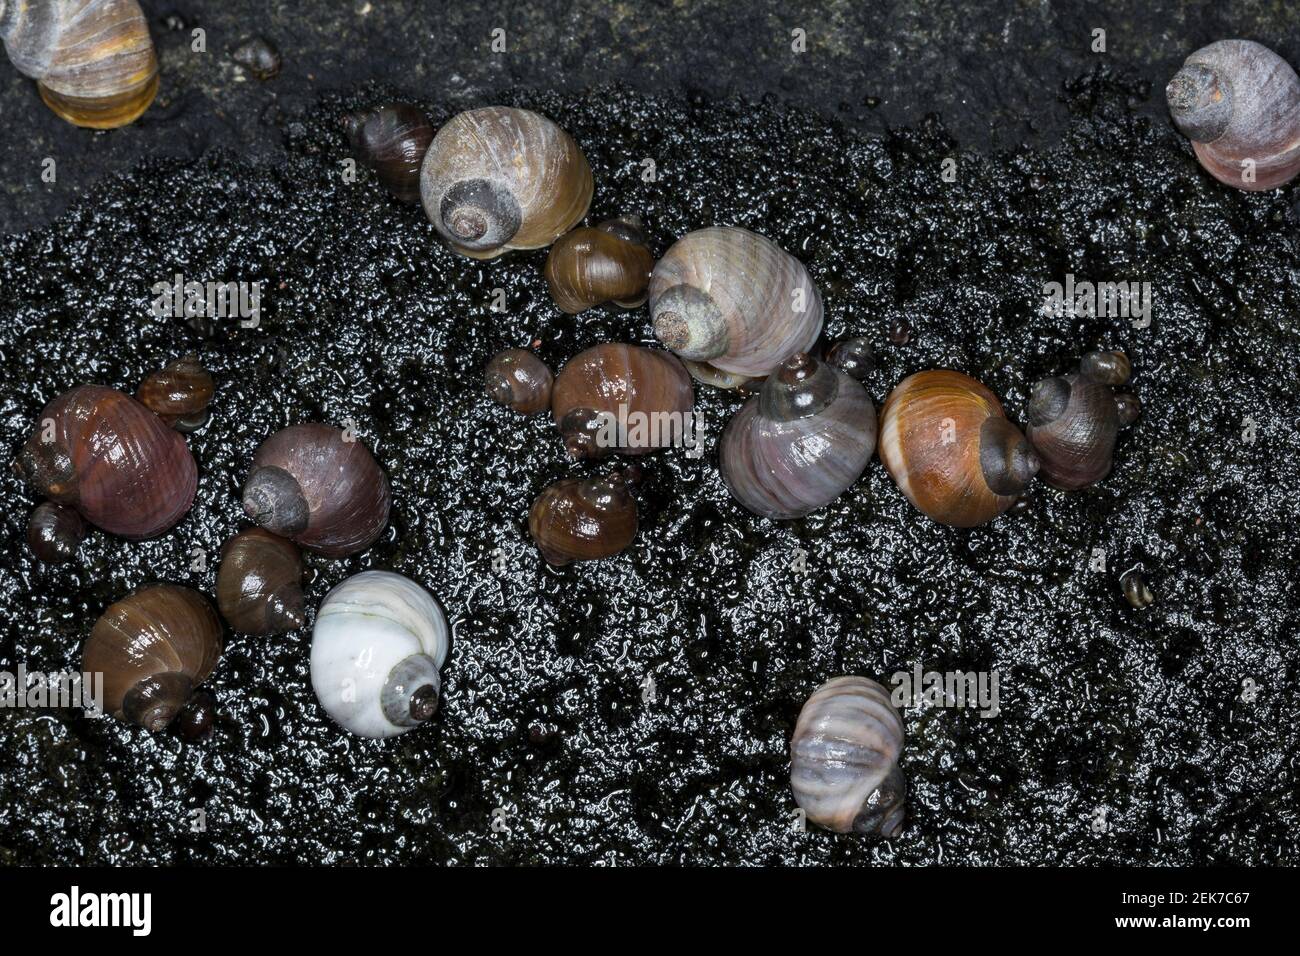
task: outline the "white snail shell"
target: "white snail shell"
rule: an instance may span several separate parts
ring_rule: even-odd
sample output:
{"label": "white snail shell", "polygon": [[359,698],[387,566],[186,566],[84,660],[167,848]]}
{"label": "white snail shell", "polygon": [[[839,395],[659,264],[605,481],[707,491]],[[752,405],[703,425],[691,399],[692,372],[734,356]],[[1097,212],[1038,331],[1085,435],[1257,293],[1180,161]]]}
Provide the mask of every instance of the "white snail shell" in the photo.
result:
{"label": "white snail shell", "polygon": [[313,632],[310,663],[311,682],[322,706],[335,721],[356,735],[373,738],[394,737],[426,722],[436,710],[441,684],[439,671],[449,651],[450,633],[446,618],[435,599],[421,586],[397,573],[368,570],[347,579],[330,591],[319,608]]}

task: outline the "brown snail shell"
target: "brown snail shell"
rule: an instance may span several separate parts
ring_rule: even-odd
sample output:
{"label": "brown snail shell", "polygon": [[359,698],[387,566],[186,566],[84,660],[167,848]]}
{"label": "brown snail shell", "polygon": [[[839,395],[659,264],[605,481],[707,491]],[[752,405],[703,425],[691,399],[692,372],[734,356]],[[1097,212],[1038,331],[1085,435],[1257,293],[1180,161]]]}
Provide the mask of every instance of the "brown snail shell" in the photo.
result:
{"label": "brown snail shell", "polygon": [[524,415],[531,415],[542,411],[550,406],[554,378],[550,370],[534,352],[525,349],[513,348],[500,352],[489,361],[485,371],[486,391],[494,400]]}
{"label": "brown snail shell", "polygon": [[1010,508],[1038,470],[1038,458],[1024,436],[1006,417],[996,396],[978,381],[952,370],[921,371],[906,378],[889,394],[882,409],[879,444],[880,459],[902,492],[916,507],[938,523],[959,527],[980,526]]}
{"label": "brown snail shell", "polygon": [[1268,190],[1286,183],[1300,171],[1300,80],[1290,65],[1267,47],[1249,40],[1232,39],[1213,42],[1190,55],[1165,90],[1175,126],[1191,140],[1197,159],[1208,172],[1225,184],[1244,190]]}
{"label": "brown snail shell", "polygon": [[212,376],[202,365],[197,356],[191,354],[170,362],[161,370],[152,373],[144,379],[137,392],[137,399],[169,425],[179,431],[187,432],[201,426],[207,420],[207,409],[213,397],[215,386]]}
{"label": "brown snail shell", "polygon": [[103,673],[104,709],[120,719],[136,723],[155,733],[164,729],[187,702],[194,689],[210,675],[222,651],[222,626],[209,601],[195,590],[177,585],[160,584],[142,587],[107,608],[96,623],[83,648],[83,669],[88,673]]}
{"label": "brown snail shell", "polygon": [[1127,381],[1130,371],[1129,359],[1121,352],[1091,352],[1081,361],[1079,371],[1045,379],[1035,384],[1026,408],[1027,427],[1026,435],[1041,463],[1040,474],[1050,485],[1065,490],[1077,490],[1099,482],[1110,473],[1116,439],[1120,428],[1136,418],[1136,411],[1127,400],[1122,408],[1111,387]]}
{"label": "brown snail shell", "polygon": [[75,509],[52,502],[43,502],[33,512],[29,519],[27,534],[27,542],[30,549],[40,561],[51,564],[66,563],[74,558],[78,547],[85,534],[85,522]]}
{"label": "brown snail shell", "polygon": [[635,500],[623,475],[616,471],[603,478],[563,479],[546,487],[533,504],[529,514],[529,532],[547,562],[556,567],[578,561],[595,560],[616,555],[625,549],[635,537],[638,520]]}
{"label": "brown snail shell", "polygon": [[38,419],[36,431],[16,457],[14,467],[44,498],[73,507],[90,523],[106,531],[131,539],[151,538],[174,526],[190,509],[197,487],[197,466],[183,438],[140,403],[121,392],[101,386],[82,385],[49,402]]}
{"label": "brown snail shell", "polygon": [[400,201],[413,204],[420,201],[420,170],[434,135],[433,127],[422,111],[407,103],[390,103],[366,111],[348,114],[343,120],[345,132],[353,149],[366,165],[375,170],[381,185]]}
{"label": "brown snail shell", "polygon": [[636,308],[646,302],[648,281],[655,262],[637,218],[629,218],[605,221],[595,228],[586,227],[573,230],[557,240],[551,248],[545,267],[545,274],[553,299],[561,310],[569,314],[575,314],[610,301],[625,309]]}
{"label": "brown snail shell", "polygon": [[488,107],[459,113],[438,130],[426,154],[420,173],[421,200],[429,219],[456,252],[476,258],[492,258],[508,250],[544,248],[586,216],[593,190],[593,178],[585,156],[569,134],[545,117],[531,111],[506,107]]}
{"label": "brown snail shell", "polygon": [[614,451],[632,455],[648,453],[681,442],[695,403],[691,380],[681,362],[670,353],[627,344],[608,343],[584,350],[567,363],[556,378],[551,401],[552,413],[569,453],[577,458],[601,457]]}
{"label": "brown snail shell", "polygon": [[275,634],[299,628],[304,624],[303,565],[299,550],[292,542],[259,528],[253,528],[239,533],[228,540],[222,550],[216,588],[218,606],[224,618],[235,631],[261,635]]}
{"label": "brown snail shell", "polygon": [[145,17],[137,0],[0,0],[0,35],[9,57],[19,72],[37,81],[42,100],[61,118],[79,126],[106,130],[130,124],[147,110],[159,87],[158,61]]}
{"label": "brown snail shell", "polygon": [[331,557],[342,557],[365,550],[380,536],[387,524],[390,507],[389,481],[364,444],[334,427],[322,424],[301,424],[282,429],[265,440],[256,451],[249,477],[243,491],[244,512],[256,523],[271,532],[293,540],[303,548]]}

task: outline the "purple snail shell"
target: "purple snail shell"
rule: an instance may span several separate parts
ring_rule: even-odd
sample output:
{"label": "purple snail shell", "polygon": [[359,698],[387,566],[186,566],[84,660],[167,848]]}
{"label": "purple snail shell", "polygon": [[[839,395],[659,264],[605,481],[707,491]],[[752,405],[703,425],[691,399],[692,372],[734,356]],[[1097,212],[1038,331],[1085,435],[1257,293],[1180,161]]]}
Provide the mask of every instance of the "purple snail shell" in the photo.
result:
{"label": "purple snail shell", "polygon": [[529,513],[529,532],[546,561],[554,566],[563,566],[576,561],[596,560],[617,555],[634,540],[638,524],[636,502],[622,473],[615,471],[603,478],[563,479],[547,486],[535,501]]}
{"label": "purple snail shell", "polygon": [[1127,380],[1130,370],[1128,358],[1119,352],[1094,352],[1084,356],[1078,371],[1045,379],[1035,385],[1026,408],[1027,428],[1025,434],[1040,460],[1040,474],[1052,486],[1065,490],[1078,490],[1099,482],[1110,473],[1118,430],[1136,417],[1133,396],[1126,396],[1122,407],[1111,387]]}
{"label": "purple snail shell", "polygon": [[420,170],[434,135],[433,127],[422,111],[407,103],[390,103],[366,111],[348,114],[343,120],[344,129],[352,148],[367,166],[375,170],[382,187],[402,202],[413,204],[420,202]]}
{"label": "purple snail shell", "polygon": [[239,533],[228,540],[222,549],[216,587],[218,607],[234,631],[260,635],[275,634],[299,628],[304,624],[303,565],[298,548],[290,541],[259,528],[254,528]]}
{"label": "purple snail shell", "polygon": [[66,563],[75,557],[78,547],[85,534],[85,522],[75,509],[52,502],[43,502],[33,512],[29,519],[27,534],[27,542],[30,549],[40,561],[51,564]]}
{"label": "purple snail shell", "polygon": [[499,403],[506,406],[523,415],[536,414],[550,407],[554,376],[544,362],[532,351],[519,348],[511,348],[498,353],[489,362],[485,370],[485,381],[487,394]]}

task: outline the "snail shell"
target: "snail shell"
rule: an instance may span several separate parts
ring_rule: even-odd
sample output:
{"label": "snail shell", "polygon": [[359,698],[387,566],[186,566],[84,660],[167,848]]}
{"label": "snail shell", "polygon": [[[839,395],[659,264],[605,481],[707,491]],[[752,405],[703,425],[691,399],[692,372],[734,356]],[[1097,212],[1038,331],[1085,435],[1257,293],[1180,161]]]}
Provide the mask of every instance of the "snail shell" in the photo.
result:
{"label": "snail shell", "polygon": [[425,211],[439,233],[461,254],[477,258],[492,258],[508,250],[543,248],[565,233],[586,215],[593,191],[593,179],[587,160],[573,139],[552,121],[532,111],[505,107],[488,107],[459,113],[439,129],[426,153],[420,175],[420,191]]}
{"label": "snail shell", "polygon": [[720,464],[721,476],[734,497],[750,511],[768,518],[785,519],[801,517],[833,501],[862,475],[875,449],[877,422],[874,408],[862,385],[840,370],[805,353],[796,353],[767,378],[759,395],[749,399],[729,423],[721,439]]}
{"label": "snail shell", "polygon": [[[1130,367],[1127,357],[1117,352],[1093,352],[1084,357],[1079,371],[1045,379],[1035,385],[1026,408],[1027,427],[1026,436],[1041,462],[1041,474],[1048,483],[1064,490],[1077,490],[1099,482],[1110,473],[1117,434],[1121,426],[1121,407],[1111,386],[1127,381]],[[1123,416],[1130,422],[1131,406],[1125,403]]]}
{"label": "snail shell", "polygon": [[353,734],[373,738],[393,737],[426,723],[437,710],[441,688],[440,671],[450,648],[450,632],[444,613],[432,596],[421,586],[401,575],[384,571],[366,571],[348,578],[329,592],[319,608],[313,630],[310,659],[311,682],[320,703],[331,718]]}
{"label": "snail shell", "polygon": [[864,337],[853,337],[837,341],[827,353],[826,361],[860,382],[866,379],[875,367],[874,354],[868,339]]}
{"label": "snail shell", "polygon": [[30,549],[39,560],[51,564],[63,563],[72,560],[85,533],[85,524],[79,513],[72,508],[52,502],[44,502],[35,509],[29,519],[27,534],[27,542]]}
{"label": "snail shell", "polygon": [[169,363],[161,370],[152,373],[144,379],[137,393],[137,399],[176,430],[184,432],[193,431],[206,422],[208,406],[212,399],[215,387],[211,374],[204,368],[195,355],[188,355]]}
{"label": "snail shell", "polygon": [[553,299],[561,310],[569,314],[575,314],[610,301],[625,309],[636,308],[646,301],[646,291],[654,261],[637,218],[605,221],[595,228],[586,227],[573,230],[558,239],[552,247],[545,266],[545,274]]}
{"label": "snail shell", "polygon": [[500,352],[491,359],[485,370],[486,389],[489,396],[499,403],[525,415],[533,415],[550,406],[554,378],[550,370],[535,353],[525,349],[513,348]]}
{"label": "snail shell", "polygon": [[367,166],[375,170],[381,184],[394,196],[403,202],[414,204],[420,201],[420,171],[426,154],[434,136],[433,127],[421,110],[404,102],[382,105],[372,110],[349,114],[343,120],[345,132],[353,149]]}
{"label": "snail shell", "polygon": [[[1190,139],[1200,165],[1224,184],[1247,190],[1267,190],[1283,184],[1300,172],[1300,80],[1290,65],[1268,48],[1249,40],[1222,40],[1193,52],[1167,86],[1166,95],[1175,126]],[[1253,182],[1245,173],[1253,168]]]}
{"label": "snail shell", "polygon": [[794,798],[809,820],[834,832],[895,835],[903,823],[906,785],[897,763],[904,739],[904,727],[886,689],[873,680],[855,676],[841,676],[827,682],[816,689],[801,709],[791,741],[791,782]]}
{"label": "snail shell", "polygon": [[547,486],[535,501],[529,513],[529,531],[546,561],[555,566],[563,566],[576,561],[596,560],[619,554],[634,540],[637,527],[637,512],[634,498],[623,475],[616,471],[604,478],[564,479]]}
{"label": "snail shell", "polygon": [[293,540],[303,548],[331,557],[342,557],[365,550],[380,536],[387,524],[390,507],[389,481],[366,447],[358,439],[349,440],[342,430],[323,424],[302,424],[281,429],[263,442],[254,455],[253,466],[243,491],[243,508],[248,517],[268,531]]}
{"label": "snail shell", "polygon": [[298,548],[290,541],[259,528],[242,531],[228,540],[222,550],[216,588],[218,606],[223,616],[235,631],[261,635],[275,634],[301,627],[304,621],[304,600],[302,588],[303,566]]}
{"label": "snail shell", "polygon": [[982,384],[956,371],[938,370],[919,372],[904,379],[889,395],[882,410],[879,447],[881,460],[904,495],[920,510],[938,523],[960,527],[972,527],[989,521],[1013,505],[1039,468],[1037,457],[1021,432],[1007,419],[996,396]]}
{"label": "snail shell", "polygon": [[188,701],[194,689],[210,675],[222,650],[222,626],[209,601],[195,590],[177,585],[161,584],[142,587],[112,605],[100,616],[83,648],[83,669],[88,673],[103,673],[105,711],[156,733],[165,728]]}
{"label": "snail shell", "polygon": [[10,59],[21,73],[37,81],[42,100],[60,117],[76,125],[100,130],[128,125],[146,111],[157,93],[159,81],[157,56],[145,17],[136,0],[0,0],[0,35]]}
{"label": "snail shell", "polygon": [[663,345],[684,359],[708,364],[726,373],[749,377],[765,377],[782,361],[797,352],[810,351],[821,331],[823,314],[821,298],[804,266],[768,239],[741,228],[717,227],[693,231],[677,241],[654,267],[648,291],[655,335]]}
{"label": "snail shell", "polygon": [[149,538],[172,528],[189,510],[197,488],[197,466],[183,438],[136,400],[112,388],[83,384],[49,402],[40,415],[35,432],[19,453],[13,467],[46,498],[75,508],[90,523],[106,531],[131,539]]}
{"label": "snail shell", "polygon": [[[681,441],[695,402],[691,380],[680,361],[668,352],[612,342],[584,350],[566,364],[555,381],[551,403],[553,417],[560,430],[567,451],[576,458],[599,458],[615,450],[631,456],[655,451]],[[621,422],[627,424],[625,429],[615,428]]]}

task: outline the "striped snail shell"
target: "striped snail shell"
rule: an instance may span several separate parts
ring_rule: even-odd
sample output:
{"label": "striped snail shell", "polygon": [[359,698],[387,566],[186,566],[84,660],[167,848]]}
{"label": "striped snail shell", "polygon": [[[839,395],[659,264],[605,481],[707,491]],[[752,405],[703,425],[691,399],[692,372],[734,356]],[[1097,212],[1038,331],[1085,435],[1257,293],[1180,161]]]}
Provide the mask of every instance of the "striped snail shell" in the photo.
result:
{"label": "striped snail shell", "polygon": [[897,764],[904,738],[903,724],[886,688],[872,680],[855,675],[834,678],[816,689],[801,709],[791,740],[791,782],[794,798],[810,821],[836,832],[895,836],[904,821],[906,784]]}
{"label": "striped snail shell", "polygon": [[128,125],[146,111],[157,93],[159,82],[158,61],[145,17],[136,0],[0,0],[0,36],[10,59],[21,73],[37,81],[42,100],[60,117],[76,125],[100,130]]}
{"label": "striped snail shell", "polygon": [[259,528],[254,528],[239,533],[228,540],[222,548],[216,588],[218,605],[223,616],[235,631],[261,635],[275,634],[301,627],[304,621],[303,566],[299,550],[292,542]]}
{"label": "striped snail shell", "polygon": [[634,309],[646,302],[646,291],[654,261],[638,218],[628,217],[604,222],[595,228],[583,227],[567,233],[555,242],[550,251],[545,268],[545,276],[553,298],[559,308],[569,314],[575,314],[610,301],[625,309]]}
{"label": "striped snail shell", "polygon": [[490,259],[508,250],[544,248],[586,216],[593,190],[593,177],[585,157],[570,135],[546,117],[527,110],[507,107],[487,107],[457,114],[438,131],[426,153],[419,178],[423,207],[436,228],[456,252],[476,258]]}

